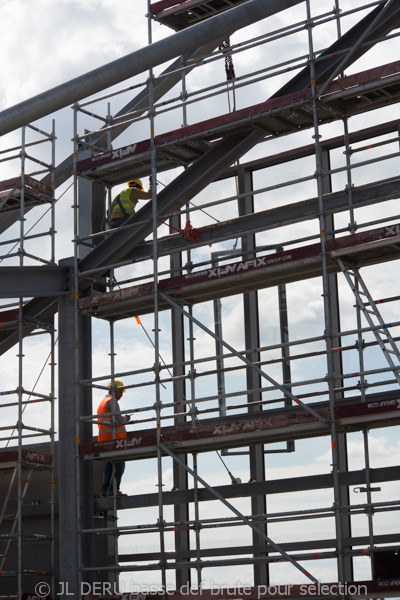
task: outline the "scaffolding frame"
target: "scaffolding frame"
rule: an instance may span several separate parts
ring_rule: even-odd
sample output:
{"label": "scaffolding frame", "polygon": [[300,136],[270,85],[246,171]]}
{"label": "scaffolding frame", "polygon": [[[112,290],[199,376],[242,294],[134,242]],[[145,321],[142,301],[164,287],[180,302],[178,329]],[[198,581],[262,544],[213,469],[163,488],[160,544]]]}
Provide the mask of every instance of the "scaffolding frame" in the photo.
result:
{"label": "scaffolding frame", "polygon": [[[315,585],[320,581],[301,564],[303,560],[334,559],[339,583],[353,581],[353,557],[366,557],[369,561],[382,543],[386,550],[398,550],[398,534],[390,539],[375,534],[373,515],[397,509],[400,501],[374,502],[372,494],[376,480],[371,466],[367,423],[355,420],[347,429],[341,425],[340,407],[351,391],[359,392],[362,402],[368,404],[367,390],[377,388],[381,398],[398,383],[397,366],[370,368],[364,363],[367,349],[386,346],[378,340],[366,343],[362,335],[379,331],[382,325],[396,328],[400,322],[363,326],[360,302],[356,308],[357,327],[341,331],[337,276],[330,266],[337,258],[328,241],[380,225],[399,228],[397,215],[356,223],[356,209],[400,195],[393,186],[382,199],[371,197],[359,203],[353,180],[354,170],[398,158],[399,151],[353,163],[353,154],[399,142],[398,123],[386,125],[395,137],[374,143],[380,131],[349,132],[348,117],[320,98],[337,75],[341,79],[354,57],[397,33],[366,40],[375,23],[397,3],[376,2],[341,12],[338,0],[331,11],[313,16],[310,0],[305,0],[306,19],[270,33],[218,51],[209,48],[186,61],[179,59],[168,75],[175,81],[181,80],[182,93],[162,101],[159,88],[167,77],[156,77],[151,68],[147,81],[121,91],[143,88],[140,107],[112,114],[111,101],[120,91],[74,104],[74,258],[63,263],[73,277],[73,295],[59,295],[60,331],[63,341],[59,362],[67,366],[60,376],[60,395],[66,396],[67,381],[74,380],[74,406],[66,408],[60,418],[60,456],[68,481],[60,483],[60,493],[73,483],[73,503],[60,505],[61,532],[67,540],[61,554],[60,581],[72,581],[72,593],[80,599],[82,586],[101,574],[118,586],[118,574],[131,571],[158,570],[164,597],[170,570],[174,570],[177,590],[191,583],[195,572],[198,587],[203,586],[205,568],[233,565],[252,565],[254,586],[269,586],[269,565],[286,560]],[[163,286],[163,279],[195,274],[209,263],[198,251],[209,244],[203,233],[211,226],[191,226],[205,212],[238,202],[238,219],[242,224],[224,234],[215,233],[216,243],[240,238],[221,268],[262,260],[271,248],[256,240],[263,232],[313,219],[318,222],[318,233],[279,240],[278,245],[286,249],[319,242],[324,320],[324,333],[299,340],[290,340],[284,320],[280,324],[281,343],[261,345],[258,296],[259,285],[244,292],[244,346],[239,350],[195,316],[196,302],[177,298]],[[205,100],[298,70],[311,84],[311,94],[290,109],[307,115],[314,138],[312,150],[302,147],[270,160],[236,164],[218,175],[216,182],[236,178],[236,194],[194,206],[190,199],[166,211],[161,198],[158,165],[160,156],[190,169],[190,163],[206,155],[220,136],[224,145],[224,125],[213,128],[211,140],[204,139],[197,157],[178,163],[172,143],[161,146],[155,132],[158,117],[182,111],[182,127],[187,127],[189,106]],[[227,468],[236,496],[223,493],[200,475],[197,462],[205,446],[187,450],[165,443],[168,430],[201,429],[203,418],[214,415],[206,424],[218,422],[219,400],[229,403],[219,421],[227,424],[236,411],[254,420],[272,411],[299,409],[326,431],[331,439],[333,506],[270,513],[267,509],[265,450],[261,440],[249,444],[249,460],[251,511],[239,511],[227,497],[240,497],[240,483]],[[134,160],[154,182],[151,210],[137,215],[116,232],[99,226],[111,201],[111,189],[121,175],[107,177],[107,166],[95,173],[82,168],[82,160],[112,151],[113,132],[149,121],[148,162],[142,163],[140,154]],[[107,381],[128,376],[127,390],[151,389],[155,403],[122,412],[129,414],[150,413],[135,423],[141,427],[149,422],[156,432],[153,450],[107,448],[94,454],[83,449],[92,443],[92,427],[97,421],[91,405],[91,393],[107,389]],[[117,526],[118,511],[129,507],[129,499],[93,500],[93,481],[87,476],[94,460],[140,459],[152,456],[157,462],[156,522]],[[134,302],[127,298],[105,313],[98,309],[97,299],[124,291],[130,283],[148,287],[152,303],[146,314],[154,314],[153,330],[154,362],[145,368],[121,372],[117,370],[115,328],[119,321],[136,315]],[[220,81],[191,92],[189,78],[192,70],[301,32],[307,36],[308,53],[254,72],[236,81]],[[277,222],[250,224],[246,219],[256,214],[256,199],[315,180],[318,191],[312,215],[299,207],[297,213]],[[370,8],[375,13],[355,44],[336,51],[337,62],[319,83],[317,69],[328,61],[325,49],[314,50],[315,29],[334,19],[341,40],[341,19]],[[274,523],[334,517],[336,547],[319,545],[317,553],[310,542],[305,552],[276,543],[268,530]],[[348,472],[345,432],[356,430],[363,434],[367,502],[353,504],[341,475]],[[267,186],[254,186],[254,173],[269,166],[288,163],[298,150],[298,157],[315,156],[315,170],[310,174]],[[200,541],[205,530],[220,527],[244,526],[251,528],[253,544],[239,550],[220,548],[214,554],[205,552]],[[95,316],[109,321],[110,370],[94,377],[86,356],[91,352],[91,321]],[[154,534],[159,535],[159,550],[141,556],[119,555],[119,536]],[[328,373],[311,378],[288,376],[287,367],[304,358],[325,358]],[[163,464],[165,457],[172,458],[174,487],[183,493],[174,501],[174,520],[166,519]],[[214,376],[238,374],[246,381],[235,389],[203,393],[198,382]],[[201,518],[202,488],[235,513],[234,517]],[[331,115],[332,121],[343,121],[343,136],[329,147],[321,139],[321,109]],[[172,354],[165,363],[161,351],[161,314],[167,306],[171,312]],[[136,238],[129,253],[104,252],[105,259],[89,260],[99,248],[119,237],[122,241]],[[95,536],[110,536],[111,546],[107,564],[95,565],[92,554]],[[216,352],[196,357],[195,326],[217,341]],[[15,320],[8,319],[8,327],[18,324],[20,377],[23,371],[24,306],[20,302]],[[333,179],[345,173],[345,206],[332,209]],[[351,533],[352,516],[366,514],[368,521],[368,541]],[[100,120],[103,125],[83,134],[78,133],[78,114]],[[330,150],[342,146],[345,150],[345,165],[332,169]],[[359,365],[357,372],[347,372],[341,357],[355,352]],[[150,260],[150,275],[132,275],[128,270]],[[109,101],[105,118],[88,109],[92,103]],[[348,212],[349,225],[335,227],[334,214]],[[152,21],[155,15],[148,0],[148,42],[152,44]],[[266,371],[276,365],[286,369],[287,377],[273,377]],[[279,135],[259,127],[256,143]],[[18,419],[19,470],[22,464],[22,418]],[[93,510],[104,515],[104,527],[94,527]],[[158,237],[159,223],[167,224],[172,234]],[[20,217],[20,240],[26,240],[23,208]],[[287,115],[282,116],[277,108],[274,118],[287,128]],[[22,598],[22,568],[19,560],[18,599]],[[166,538],[174,533],[174,553],[168,551]],[[68,536],[65,528],[69,516],[76,526]],[[20,415],[24,405],[20,380],[18,403]],[[396,235],[391,242],[394,260],[398,251]],[[343,345],[349,335],[358,337],[354,345]],[[165,24],[180,9],[167,10]],[[22,548],[22,528],[18,525],[18,544]],[[354,259],[354,247],[342,255]],[[22,245],[20,241],[20,267],[24,267]],[[376,254],[364,265],[379,262]],[[354,149],[351,144],[361,141],[366,145]],[[298,346],[304,346],[298,355],[291,352]],[[232,559],[220,558],[227,549]],[[52,593],[57,593],[53,570]],[[193,478],[193,491],[189,487],[188,474]],[[245,445],[233,440],[232,448]],[[162,10],[155,19],[163,23]],[[180,187],[179,177],[170,186]],[[203,1],[195,0],[196,12]],[[25,203],[22,183],[21,206]],[[395,184],[396,176],[384,184]],[[95,217],[88,211],[99,209]],[[196,145],[194,133],[189,142]],[[148,234],[152,240],[141,243]],[[372,384],[366,377],[377,377]],[[52,542],[54,549],[54,512]],[[395,301],[384,297],[380,302]]]}
{"label": "scaffolding frame", "polygon": [[[212,488],[196,473],[196,452],[193,456],[194,469],[192,469],[163,444],[159,435],[163,421],[171,419],[170,415],[162,416],[162,409],[172,409],[179,413],[183,410],[186,417],[190,419],[196,426],[196,419],[208,410],[202,411],[198,408],[199,403],[214,400],[213,396],[196,398],[195,383],[197,376],[193,370],[197,364],[236,355],[243,359],[254,345],[250,344],[243,350],[239,352],[225,343],[223,339],[213,333],[194,317],[191,305],[188,311],[184,310],[158,288],[158,280],[161,275],[171,275],[177,273],[191,272],[193,268],[201,268],[201,263],[193,264],[191,256],[191,248],[187,248],[187,261],[184,267],[180,256],[181,250],[176,251],[177,255],[172,255],[170,271],[164,270],[160,273],[157,263],[157,257],[159,256],[157,234],[158,222],[169,219],[173,230],[180,232],[184,235],[192,230],[190,220],[192,212],[231,201],[233,197],[229,197],[201,207],[193,207],[187,204],[183,210],[176,213],[161,215],[157,214],[157,205],[155,192],[152,203],[152,240],[153,274],[152,279],[154,283],[154,347],[155,355],[154,366],[140,372],[155,373],[153,383],[149,380],[143,385],[150,385],[154,388],[156,399],[155,405],[139,408],[137,412],[150,411],[155,410],[155,417],[143,419],[138,423],[153,422],[156,427],[157,435],[157,447],[159,487],[159,494],[163,485],[162,469],[160,469],[161,459],[161,451],[172,458],[177,471],[190,473],[194,480],[196,519],[185,521],[179,520],[166,524],[163,519],[163,506],[162,495],[159,495],[158,503],[159,517],[158,522],[146,525],[132,525],[131,527],[111,528],[114,535],[116,530],[121,535],[135,529],[142,534],[147,527],[150,533],[157,530],[160,535],[160,553],[155,555],[158,559],[157,566],[151,563],[141,567],[134,564],[109,566],[110,571],[121,572],[128,570],[134,571],[151,568],[160,568],[162,588],[166,589],[165,568],[171,568],[185,571],[186,581],[190,580],[190,569],[195,568],[197,572],[197,584],[201,586],[201,573],[205,563],[200,558],[200,531],[205,524],[199,517],[199,503],[196,491],[199,481],[208,489]],[[314,70],[318,52],[313,51],[313,28],[329,17],[328,13],[313,18],[309,1],[306,1],[307,16],[302,25],[308,34],[309,52],[306,62],[310,68],[310,79],[312,83],[312,101],[314,125],[314,151],[316,158],[316,171],[310,176],[278,185],[265,187],[257,190],[251,189],[251,194],[270,192],[286,185],[295,185],[301,181],[314,178],[317,182],[319,211],[320,231],[319,239],[322,245],[322,273],[325,320],[326,324],[325,333],[322,337],[327,347],[322,351],[328,362],[328,372],[325,378],[316,380],[316,385],[320,385],[322,381],[327,382],[330,407],[330,422],[332,445],[332,453],[334,502],[331,512],[335,515],[336,533],[338,544],[338,553],[319,553],[319,558],[337,555],[338,559],[338,581],[344,582],[351,577],[351,556],[365,556],[365,549],[351,550],[345,547],[343,540],[343,519],[357,509],[349,504],[349,500],[343,496],[339,483],[339,474],[343,469],[343,448],[342,433],[338,434],[336,430],[335,403],[340,395],[347,389],[342,384],[338,386],[338,372],[342,373],[342,382],[349,377],[361,376],[363,383],[368,372],[361,368],[357,374],[344,373],[342,369],[338,371],[336,358],[349,348],[341,346],[340,340],[348,334],[361,336],[363,331],[370,331],[372,328],[363,328],[360,323],[357,330],[345,333],[339,330],[336,321],[334,326],[331,321],[334,310],[331,305],[332,295],[330,288],[335,285],[333,277],[328,271],[327,262],[329,254],[325,248],[325,240],[345,230],[353,233],[361,227],[368,227],[371,223],[359,225],[355,223],[352,201],[352,184],[351,177],[352,169],[364,166],[370,162],[375,163],[377,159],[368,160],[356,165],[351,165],[350,158],[353,151],[350,147],[347,119],[343,117],[344,127],[344,143],[346,151],[346,165],[333,170],[329,165],[329,156],[319,141],[320,138],[318,112],[320,102],[319,95],[316,85],[316,78]],[[218,351],[216,355],[195,360],[193,342],[190,343],[190,358],[177,363],[173,362],[169,365],[161,364],[159,354],[159,339],[158,306],[160,298],[170,304],[174,313],[184,315],[189,323],[189,340],[193,340],[193,324],[205,330],[229,350],[227,354]],[[166,564],[164,535],[168,525],[174,529],[177,525],[184,526],[192,522],[195,533],[195,550],[198,560],[181,563],[177,561],[173,566]],[[340,172],[345,172],[348,182],[347,186],[348,204],[350,227],[337,230],[334,226],[329,214],[324,207],[324,198],[329,189],[328,179]],[[119,115],[115,123],[110,117],[110,108],[108,109],[107,126],[111,128],[117,125],[119,121],[135,123],[146,118],[150,118],[150,165],[151,177],[156,181],[156,154],[157,144],[155,138],[155,117],[163,113],[166,102],[154,103],[151,92],[154,79],[153,72],[150,70],[148,83],[149,95],[149,102],[147,114],[143,117],[134,113],[125,115]],[[173,379],[169,377],[161,378],[160,375],[164,368],[168,370],[172,368],[175,372],[180,372],[179,378],[181,382],[186,379],[190,383],[191,393],[190,397],[186,399],[186,393],[181,391],[181,398],[178,402],[166,403],[160,402],[160,387]],[[282,394],[273,402],[281,403],[283,398],[290,399],[318,418],[321,418],[310,406],[303,403],[299,396],[294,396],[290,390],[297,385],[310,385],[311,381],[285,382],[290,384],[290,388],[281,385],[267,377],[273,385],[267,388],[260,386],[249,387],[233,395],[259,395],[267,390],[280,390]],[[185,67],[182,71],[182,93],[166,103],[171,104],[181,100],[183,120],[183,126],[187,124],[187,116],[186,111],[190,94],[186,89]],[[258,377],[267,376],[261,369],[269,361],[260,361],[260,352],[268,349],[257,343],[258,356],[250,361],[245,360],[248,369],[253,373],[258,371]],[[76,128],[74,135],[76,142],[90,148],[96,153],[103,150],[91,144],[85,140],[100,134],[102,129],[79,135]],[[373,552],[372,516],[376,506],[371,497],[371,486],[367,485],[368,502],[365,506],[369,521],[369,535],[371,542],[370,548]],[[347,60],[359,47],[355,46],[349,51],[343,53],[343,59],[332,75],[323,85],[324,90],[337,73],[341,73]],[[196,90],[195,95],[203,99],[213,95],[212,89],[216,94],[223,85],[218,83],[213,86],[205,88],[206,94],[202,94],[202,90]],[[294,560],[283,550],[279,550],[282,556],[287,560],[294,563],[312,582],[318,581],[298,564],[298,556]],[[315,336],[307,340],[292,342],[283,339],[281,344],[276,344],[270,348],[282,350],[294,344],[316,340]],[[104,378],[80,379],[80,385],[90,385],[95,389],[100,386]],[[136,370],[126,373],[115,372],[112,368],[109,374],[105,375],[105,379],[138,374]],[[239,520],[243,521],[252,528],[252,520],[257,520],[255,511],[249,518],[238,512]],[[367,443],[368,437],[364,429],[366,471],[369,473],[369,456]],[[251,559],[243,559],[243,563],[233,560],[232,564],[245,564],[249,562],[257,568],[260,562],[255,557]],[[337,2],[333,13],[338,24],[338,34],[340,38],[340,10]],[[266,249],[255,247],[247,251],[248,256],[258,256]],[[273,541],[260,529],[256,527],[256,534],[262,537],[276,549]],[[76,233],[79,242],[91,241],[104,234],[100,233],[80,238]],[[129,265],[129,261],[112,263],[108,265],[113,271],[125,265]],[[272,556],[264,556],[261,560],[265,565],[281,558]],[[91,276],[96,278],[96,270],[81,271],[81,278]],[[247,200],[249,191],[243,191],[234,196],[234,198]],[[271,401],[258,401],[250,403],[259,409],[264,405],[268,405]],[[283,33],[271,34],[265,37],[285,36],[290,34],[290,25]],[[86,113],[88,102],[81,105],[76,104],[74,109]],[[149,23],[149,43],[151,43],[151,8],[150,3],[148,7]],[[261,40],[249,40],[248,45],[267,43],[268,39]],[[281,358],[269,362],[287,363],[288,357],[283,354]],[[358,345],[357,351],[360,355],[360,364],[362,361],[362,349],[365,347],[363,343]],[[81,171],[78,176],[91,179],[90,172]],[[123,280],[121,285],[142,280],[139,278]],[[229,398],[230,394],[223,394],[219,392],[214,399]],[[142,384],[126,385],[128,390],[140,388]],[[182,217],[188,222],[190,229],[183,228],[181,222]],[[95,415],[84,417],[84,421],[94,422]],[[264,578],[258,574],[258,583],[268,581],[268,576]],[[222,368],[219,362],[218,372],[225,371],[229,373],[232,369]],[[82,568],[83,572],[96,571],[96,567]],[[318,396],[321,392],[305,394],[308,398]],[[308,238],[299,238],[296,242],[301,244],[305,242]],[[183,578],[177,573],[177,589],[179,580],[182,585]],[[212,370],[200,374],[206,376],[216,372]],[[84,533],[88,534],[100,531],[88,529]],[[113,510],[115,514],[118,507],[114,499]],[[215,560],[210,563],[214,565],[225,563]],[[100,275],[104,270],[104,264],[97,271]],[[344,530],[348,533],[350,525],[349,520]],[[135,225],[147,223],[136,219]],[[190,369],[187,375],[182,375],[186,367]],[[365,399],[365,382],[361,385]],[[208,63],[207,57],[202,57],[204,65]],[[277,515],[277,519],[286,517],[283,513]],[[374,371],[383,373],[387,370],[383,368]],[[229,47],[228,52],[234,55],[234,49]],[[83,314],[97,316],[86,310]],[[192,242],[200,241],[200,234],[197,239],[192,238]],[[114,348],[112,343],[110,354],[114,355]],[[238,256],[246,252],[243,247],[242,252],[238,251]],[[117,311],[117,319],[126,317],[126,315],[119,316]],[[125,412],[134,413],[136,409],[131,409]],[[177,416],[175,421],[179,423],[181,416]],[[224,502],[217,491],[216,496]],[[359,383],[353,388],[360,389]],[[105,168],[105,182],[107,179],[107,173]],[[384,381],[382,385],[387,385],[389,381]],[[100,100],[107,99],[103,95]],[[397,152],[390,156],[398,156]],[[111,316],[111,324],[115,320]],[[360,43],[364,42],[362,36]],[[318,355],[321,351],[313,353]],[[349,512],[345,511],[347,505]],[[369,143],[368,147],[374,146]],[[233,367],[234,371],[239,368]],[[295,24],[293,29],[299,25]],[[256,460],[260,462],[259,456]],[[291,244],[296,243],[290,240]],[[281,244],[286,245],[286,241]],[[119,453],[120,457],[124,455]]]}
{"label": "scaffolding frame", "polygon": [[[18,380],[16,388],[0,392],[3,398],[16,396],[16,400],[1,404],[2,414],[7,411],[7,420],[15,416],[16,421],[2,427],[2,441],[6,442],[2,453],[1,468],[9,487],[3,498],[0,522],[2,526],[2,553],[0,563],[1,576],[6,580],[15,577],[16,581],[13,592],[18,600],[22,599],[24,591],[24,581],[45,580],[51,588],[55,588],[54,570],[55,554],[55,477],[54,451],[55,441],[55,329],[53,323],[36,321],[34,335],[47,335],[49,342],[49,353],[33,386],[27,389],[25,382],[26,374],[24,341],[29,323],[23,311],[30,299],[20,296],[15,303],[1,305],[6,327],[13,323],[18,333],[18,345],[16,376]],[[24,126],[21,130],[21,145],[4,151],[1,162],[11,162],[13,168],[19,168],[20,176],[2,183],[1,219],[8,214],[18,213],[18,237],[1,240],[3,245],[10,248],[1,257],[1,262],[10,263],[18,278],[23,276],[24,269],[34,262],[51,267],[55,265],[55,206],[56,202],[54,177],[55,161],[55,122],[53,119],[51,133],[47,132],[33,125]],[[28,533],[25,528],[31,529],[24,514],[24,505],[29,493],[29,485],[34,472],[47,471],[46,482],[48,487],[49,521],[48,534]],[[26,231],[26,215],[33,207],[50,206],[30,228]],[[50,367],[49,392],[42,393],[36,389],[46,367]],[[35,549],[38,543],[45,546],[48,557],[44,564],[41,559],[32,558],[32,544]],[[26,250],[33,241],[49,238],[46,257],[46,245],[34,254]],[[39,425],[43,402],[48,406],[48,428]],[[35,233],[30,233],[47,214],[48,230]],[[33,437],[37,443],[46,445],[46,453],[36,451],[40,446],[30,446]],[[47,185],[37,180],[38,175],[48,175],[52,184]],[[6,287],[1,298],[11,297],[12,293]],[[43,145],[45,149],[40,153],[30,148]],[[35,138],[29,142],[29,135]],[[45,159],[47,153],[51,158]]]}

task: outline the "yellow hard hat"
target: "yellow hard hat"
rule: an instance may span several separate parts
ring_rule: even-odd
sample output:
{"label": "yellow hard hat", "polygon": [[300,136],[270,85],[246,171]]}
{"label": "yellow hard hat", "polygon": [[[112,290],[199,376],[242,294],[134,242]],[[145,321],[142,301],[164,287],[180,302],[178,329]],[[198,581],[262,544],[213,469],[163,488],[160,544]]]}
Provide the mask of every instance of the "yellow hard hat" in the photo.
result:
{"label": "yellow hard hat", "polygon": [[[123,382],[120,380],[114,380],[114,383],[112,382],[109,383],[107,387],[110,389],[114,386],[116,388],[121,387],[123,388],[124,386]],[[123,389],[122,394],[123,393],[125,393],[125,389]]]}
{"label": "yellow hard hat", "polygon": [[134,185],[138,186],[142,191],[143,189],[142,183],[140,179],[133,179],[135,180],[131,180],[127,182],[128,187],[133,187]]}

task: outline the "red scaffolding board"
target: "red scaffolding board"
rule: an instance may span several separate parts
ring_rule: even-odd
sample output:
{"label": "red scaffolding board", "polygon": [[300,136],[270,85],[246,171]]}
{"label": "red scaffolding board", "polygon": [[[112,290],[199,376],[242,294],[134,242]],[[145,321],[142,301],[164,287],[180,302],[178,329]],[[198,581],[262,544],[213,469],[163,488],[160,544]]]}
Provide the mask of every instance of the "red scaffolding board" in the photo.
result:
{"label": "red scaffolding board", "polygon": [[[51,455],[45,453],[29,450],[22,450],[21,456],[22,466],[24,468],[48,468],[51,464],[52,459]],[[0,452],[0,469],[14,468],[18,463],[18,451],[11,450],[11,451]]]}
{"label": "red scaffolding board", "polygon": [[[259,443],[268,443],[305,438],[330,435],[330,409],[327,403],[315,404],[311,407],[327,422],[322,422],[313,415],[300,407],[295,406],[282,409],[272,409],[249,415],[240,415],[208,423],[198,423],[194,426],[190,423],[163,429],[162,439],[164,444],[175,452],[208,451],[215,449],[238,447]],[[367,426],[369,429],[400,424],[400,395],[394,393],[392,397],[376,398],[365,402],[343,401],[335,407],[336,428],[338,432],[345,432],[348,427],[354,428]],[[80,454],[89,459],[105,457],[103,456],[140,458],[156,455],[157,435],[155,430],[144,430],[137,432],[128,432],[128,438],[100,442],[96,441],[80,445]]]}
{"label": "red scaffolding board", "polygon": [[[277,253],[261,255],[250,259],[230,263],[166,279],[161,279],[158,284],[160,290],[169,295],[175,300],[188,305],[237,294],[251,290],[260,289],[322,275],[321,244],[318,243]],[[326,244],[327,252],[344,255],[355,260],[359,267],[397,259],[400,255],[400,223],[377,229],[329,240]],[[153,312],[153,281],[144,284],[86,297],[79,299],[79,309],[88,311],[89,314],[103,318],[120,319]],[[336,260],[330,256],[327,267],[330,273],[340,272],[340,268]],[[159,311],[170,308],[169,302],[159,298]]]}
{"label": "red scaffolding board", "polygon": [[151,4],[150,10],[154,19],[165,25],[166,25],[177,31],[214,16],[248,1],[249,0],[160,0]]}
{"label": "red scaffolding board", "polygon": [[[267,139],[313,127],[312,90],[308,89],[272,99],[265,102],[155,136],[154,142],[157,148],[157,170],[161,171],[181,165],[189,165],[204,154],[217,140],[226,135],[255,126],[264,130]],[[319,123],[327,123],[337,119],[339,115],[350,116],[398,102],[400,98],[400,60],[392,63],[339,79],[329,85],[318,103],[317,108]],[[126,179],[149,174],[151,165],[150,158],[151,140],[147,139],[79,161],[77,168],[80,173],[110,185],[121,183]]]}

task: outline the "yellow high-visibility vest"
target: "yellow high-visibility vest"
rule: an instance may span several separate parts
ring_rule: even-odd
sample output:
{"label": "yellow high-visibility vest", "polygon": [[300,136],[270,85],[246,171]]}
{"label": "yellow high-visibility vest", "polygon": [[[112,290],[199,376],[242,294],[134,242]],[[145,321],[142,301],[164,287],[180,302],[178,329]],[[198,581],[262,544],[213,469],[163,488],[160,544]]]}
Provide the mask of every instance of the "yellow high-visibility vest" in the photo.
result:
{"label": "yellow high-visibility vest", "polygon": [[127,188],[120,193],[113,201],[111,208],[110,215],[110,220],[123,217],[128,218],[135,213],[135,205],[130,201],[130,197],[131,189]]}

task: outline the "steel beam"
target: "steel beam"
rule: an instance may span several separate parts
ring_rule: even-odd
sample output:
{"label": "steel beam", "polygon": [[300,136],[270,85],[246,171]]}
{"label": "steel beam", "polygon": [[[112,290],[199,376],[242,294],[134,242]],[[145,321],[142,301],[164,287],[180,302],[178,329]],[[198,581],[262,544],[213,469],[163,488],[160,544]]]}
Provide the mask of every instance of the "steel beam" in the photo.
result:
{"label": "steel beam", "polygon": [[[337,542],[335,538],[331,539],[315,539],[306,541],[288,542],[283,542],[281,545],[286,552],[294,552],[322,550],[334,548]],[[235,547],[201,548],[201,558],[220,557],[251,555],[254,551],[254,546],[233,546]],[[119,562],[125,562],[160,561],[160,552],[144,552],[133,554],[119,554]],[[399,534],[383,534],[374,536],[375,543],[387,545],[392,544],[398,545],[399,539]],[[369,536],[359,536],[357,537],[344,539],[345,544],[349,546],[369,547]],[[166,556],[168,560],[172,561],[177,559],[175,552],[168,552]],[[194,559],[196,558],[195,551],[190,551],[189,557]],[[267,550],[273,551],[272,546]],[[348,580],[353,582],[353,579]]]}
{"label": "steel beam", "polygon": [[[312,198],[303,201],[252,214],[239,217],[231,220],[202,227],[200,240],[196,243],[196,247],[213,244],[240,236],[263,231],[290,224],[318,218],[318,198]],[[354,208],[359,208],[386,201],[400,197],[400,178],[397,177],[373,184],[352,188],[352,200]],[[348,210],[348,191],[341,191],[324,196],[324,207],[327,213],[335,214]],[[166,254],[182,251],[189,246],[188,240],[178,233],[158,240],[159,254]],[[127,254],[126,258],[132,260],[143,260],[151,257],[151,243],[142,243]]]}
{"label": "steel beam", "polygon": [[[264,495],[301,492],[301,491],[327,489],[333,487],[333,477],[332,473],[304,476],[266,481],[218,486],[214,487],[223,497],[231,499],[256,495]],[[118,499],[118,510],[126,509],[158,506],[158,493],[147,493]],[[394,481],[400,480],[400,466],[376,468],[371,470],[371,483]],[[194,503],[194,489],[188,490],[179,490],[163,493],[163,505],[173,505],[177,503]],[[364,469],[339,473],[339,486],[366,485],[366,474]],[[206,489],[198,488],[199,502],[215,500],[215,495]],[[95,500],[95,510],[105,510],[112,505],[112,500]]]}
{"label": "steel beam", "polygon": [[[181,73],[179,70],[182,64],[198,56],[206,55],[215,48],[215,43],[212,42],[200,47],[191,52],[187,52],[183,57],[176,60],[153,82],[153,92],[154,102],[156,102],[181,80]],[[130,101],[119,111],[115,114],[114,119],[115,120],[129,112],[135,111],[137,117],[141,115],[148,109],[149,84],[134,98]],[[66,182],[72,174],[73,166],[73,156],[70,155],[56,167],[54,179],[56,188]],[[111,141],[115,139],[129,127],[131,123],[128,121],[120,124],[114,124],[110,132]],[[105,139],[106,133],[102,132],[93,137],[93,143],[101,147],[105,147]],[[46,176],[42,181],[50,186],[51,180],[50,176]],[[197,66],[194,62],[192,67],[186,69],[187,74]]]}
{"label": "steel beam", "polygon": [[0,267],[0,297],[4,298],[54,296],[62,295],[70,291],[71,278],[69,269],[59,266],[51,266],[44,265],[40,266],[31,266],[17,267],[19,266]]}
{"label": "steel beam", "polygon": [[77,486],[76,459],[76,431],[75,426],[77,394],[75,383],[75,335],[74,314],[75,306],[73,294],[59,297],[59,364],[63,366],[59,371],[59,459],[58,466],[61,477],[59,477],[59,538],[62,542],[59,549],[60,565],[60,581],[69,582],[69,590],[76,599],[80,597],[79,591],[78,560],[78,523],[76,490]]}
{"label": "steel beam", "polygon": [[[245,348],[260,348],[258,293],[257,290],[246,292],[243,296],[243,307],[244,313],[243,317],[245,341]],[[239,218],[249,214],[254,214],[254,198],[252,194],[252,172],[240,173],[238,184],[240,194],[249,193],[238,200],[238,210]],[[249,446],[249,468],[251,480],[262,481],[266,480],[265,468],[264,445],[259,444]],[[269,585],[269,568],[266,562],[254,563],[253,569],[255,585]],[[254,235],[246,235],[241,238],[242,250],[245,258],[254,258],[256,254],[255,250],[256,244]],[[261,375],[249,366],[246,369],[246,376],[247,388],[251,390],[260,389],[262,385]],[[255,531],[251,533],[253,537],[254,553],[254,557],[267,556],[267,544],[265,539]],[[251,496],[251,514],[265,514],[267,511],[266,496]],[[258,392],[248,393],[249,412],[253,413],[262,411],[261,405],[252,405],[262,400],[262,394]],[[247,359],[256,364],[260,363],[260,354],[257,350],[247,354]],[[266,537],[268,531],[266,523],[259,523],[259,527]]]}
{"label": "steel beam", "polygon": [[[187,405],[182,405],[182,401],[186,399],[185,387],[186,383],[182,377],[186,370],[183,364],[185,360],[185,334],[184,317],[178,310],[171,309],[171,325],[173,373],[175,380],[173,386],[174,412],[174,420],[177,427],[187,421]],[[187,562],[190,548],[190,540],[189,529],[177,529],[174,534],[176,552],[180,561]],[[186,470],[173,461],[173,488],[188,490],[188,478]],[[189,568],[177,569],[175,577],[176,588],[180,589],[183,585],[191,585],[191,572]],[[185,503],[174,504],[174,521],[181,522],[189,520],[189,505]],[[170,264],[172,272],[177,274],[181,273],[182,261],[182,254],[173,254],[170,258]],[[181,215],[176,215],[171,218],[171,225],[176,228],[181,228]],[[183,459],[187,465],[188,456],[184,456]]]}
{"label": "steel beam", "polygon": [[239,6],[143,48],[80,76],[5,110],[0,113],[0,136],[8,133],[20,127],[72,104],[132,77],[149,70],[174,58],[185,54],[200,47],[204,42],[219,41],[227,38],[235,31],[302,2],[304,0],[251,0],[244,5]]}
{"label": "steel beam", "polygon": [[[209,153],[205,154],[158,195],[158,206],[161,214],[173,213],[180,208],[219,176],[240,157],[263,139],[263,132],[251,129],[224,137]],[[146,205],[131,218],[128,223],[144,219],[149,225],[136,226],[133,230],[119,230],[101,244],[87,257],[82,261],[81,269],[86,270],[105,266],[123,259],[151,233],[151,208]],[[316,77],[322,81],[322,71],[326,78],[337,66],[339,58],[335,55],[339,50],[347,47],[350,31],[356,37],[362,35],[363,29],[357,24],[342,38],[327,51],[330,57],[316,65]],[[377,22],[380,37],[397,27],[400,20],[400,0],[392,4],[391,10],[386,12],[384,22]],[[298,91],[309,85],[309,70],[306,68],[281,89],[276,95]],[[15,344],[13,332],[4,332],[0,337],[0,353],[4,352]],[[56,312],[56,305],[48,298],[46,307],[38,307],[35,300],[30,303],[29,310],[36,314],[38,309]],[[375,19],[376,15],[374,10],[362,22],[364,28]],[[233,10],[237,11],[249,8],[250,2]],[[370,31],[369,41],[373,42],[376,29]],[[214,19],[225,18],[232,10],[215,17]],[[195,27],[208,26],[211,19]],[[11,113],[7,113],[7,127],[12,117]],[[0,125],[2,115],[5,127],[5,116],[3,111],[0,115]],[[193,28],[178,33],[182,35]],[[366,51],[367,47],[363,46],[362,51]],[[279,2],[281,11],[283,2]],[[210,40],[211,35],[204,38]],[[217,38],[221,39],[220,31]],[[180,54],[188,49],[184,48]]]}

